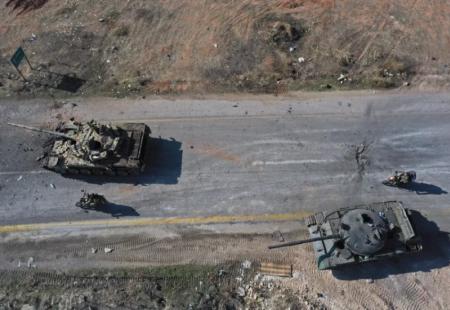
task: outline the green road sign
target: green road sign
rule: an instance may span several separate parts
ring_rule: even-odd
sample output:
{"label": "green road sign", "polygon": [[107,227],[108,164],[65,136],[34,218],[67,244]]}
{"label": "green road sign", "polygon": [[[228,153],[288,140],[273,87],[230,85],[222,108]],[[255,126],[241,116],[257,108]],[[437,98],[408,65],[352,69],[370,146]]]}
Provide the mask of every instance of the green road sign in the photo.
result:
{"label": "green road sign", "polygon": [[20,47],[19,47],[14,54],[11,59],[11,63],[17,68],[18,68],[23,59],[26,57],[25,54],[24,50]]}

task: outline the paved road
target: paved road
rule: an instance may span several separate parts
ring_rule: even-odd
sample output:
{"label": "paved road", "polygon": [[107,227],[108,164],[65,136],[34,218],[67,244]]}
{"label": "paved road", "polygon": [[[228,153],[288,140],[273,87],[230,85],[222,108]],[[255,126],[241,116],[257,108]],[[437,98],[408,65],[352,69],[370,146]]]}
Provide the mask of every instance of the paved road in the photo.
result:
{"label": "paved road", "polygon": [[[244,100],[115,100],[98,98],[67,100],[61,103],[44,100],[22,101],[0,100],[0,225],[109,219],[115,214],[121,217],[117,220],[144,217],[238,215],[324,210],[359,203],[387,200],[402,200],[406,206],[420,210],[444,230],[450,231],[449,189],[450,184],[450,93],[365,94],[345,93],[318,96],[281,98],[271,97],[251,97]],[[140,177],[133,179],[119,179],[114,182],[99,178],[77,179],[65,177],[41,169],[37,161],[45,135],[6,126],[7,121],[47,127],[72,116],[81,120],[93,118],[111,121],[144,121],[151,127],[153,139],[149,149],[149,169]],[[82,189],[102,193],[114,204],[106,213],[84,212],[73,206],[81,194]],[[418,183],[411,191],[385,187],[379,183],[395,169],[413,169],[417,171]],[[357,159],[357,149],[364,144],[364,150]]]}

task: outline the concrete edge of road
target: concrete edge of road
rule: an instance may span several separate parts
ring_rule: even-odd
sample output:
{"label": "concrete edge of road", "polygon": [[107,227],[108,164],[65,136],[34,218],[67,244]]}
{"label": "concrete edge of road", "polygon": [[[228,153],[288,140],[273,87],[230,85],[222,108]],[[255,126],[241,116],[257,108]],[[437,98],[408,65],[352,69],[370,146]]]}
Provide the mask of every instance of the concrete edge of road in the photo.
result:
{"label": "concrete edge of road", "polygon": [[77,221],[20,224],[0,226],[1,241],[22,237],[29,238],[41,236],[55,236],[87,234],[96,231],[100,234],[107,234],[119,233],[120,229],[130,232],[130,228],[134,228],[134,233],[139,229],[155,228],[153,229],[181,226],[188,226],[195,228],[208,227],[208,230],[214,230],[213,226],[242,224],[248,226],[248,224],[261,224],[274,223],[297,222],[312,214],[312,212],[306,211],[297,211],[297,212],[273,214],[222,215],[190,217],[178,217],[156,218],[148,217],[136,219],[110,219]]}

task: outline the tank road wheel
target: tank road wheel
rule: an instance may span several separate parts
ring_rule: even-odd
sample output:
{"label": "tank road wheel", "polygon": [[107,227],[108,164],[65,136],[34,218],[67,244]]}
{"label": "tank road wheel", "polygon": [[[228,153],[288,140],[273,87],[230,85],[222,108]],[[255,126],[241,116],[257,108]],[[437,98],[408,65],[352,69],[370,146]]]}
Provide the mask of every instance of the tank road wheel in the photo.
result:
{"label": "tank road wheel", "polygon": [[129,171],[128,170],[128,174],[132,176],[136,176],[140,174],[140,170],[138,169],[133,169]]}
{"label": "tank road wheel", "polygon": [[110,176],[114,176],[116,175],[116,171],[114,170],[105,170],[104,173],[104,175]]}
{"label": "tank road wheel", "polygon": [[96,169],[92,171],[92,174],[97,176],[101,176],[105,174],[105,171],[98,169]]}
{"label": "tank road wheel", "polygon": [[118,176],[128,176],[128,172],[125,170],[118,170],[117,173]]}
{"label": "tank road wheel", "polygon": [[67,174],[68,172],[68,170],[63,168],[57,168],[53,169],[54,171],[60,174]]}
{"label": "tank road wheel", "polygon": [[80,172],[81,174],[86,175],[91,175],[92,173],[90,170],[86,169],[81,169]]}

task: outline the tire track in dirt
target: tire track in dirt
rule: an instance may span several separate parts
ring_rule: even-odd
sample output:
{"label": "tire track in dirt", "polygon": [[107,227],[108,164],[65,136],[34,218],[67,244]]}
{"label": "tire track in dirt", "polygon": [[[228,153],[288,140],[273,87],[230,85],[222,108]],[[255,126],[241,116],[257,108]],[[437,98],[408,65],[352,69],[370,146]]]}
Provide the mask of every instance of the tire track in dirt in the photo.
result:
{"label": "tire track in dirt", "polygon": [[[346,305],[350,309],[360,308],[367,309],[390,309],[394,308],[395,297],[392,292],[388,290],[383,282],[374,284],[370,284],[366,283],[361,280],[355,281],[338,281],[333,275],[332,271],[321,271],[317,269],[317,265],[312,245],[307,245],[302,248],[303,250],[298,252],[298,256],[295,259],[294,270],[300,270],[301,274],[305,277],[305,281],[311,286],[313,290],[324,293],[331,300],[336,300],[340,304]],[[336,288],[337,285],[343,289],[341,291]]]}
{"label": "tire track in dirt", "polygon": [[[291,248],[285,249],[282,253],[276,252],[268,252],[267,246],[274,242],[269,238],[256,236],[250,239],[234,238],[221,239],[215,238],[211,239],[195,238],[197,239],[177,238],[158,239],[137,237],[114,242],[98,242],[90,244],[84,244],[80,247],[72,247],[66,251],[66,255],[77,258],[84,258],[123,263],[135,263],[168,264],[197,263],[195,264],[217,264],[232,261],[250,260],[253,261],[269,261],[275,263],[280,263],[291,264],[294,260],[297,252],[295,248]],[[103,248],[110,248],[114,251],[110,253],[102,253]],[[97,253],[92,253],[92,249],[96,249]]]}
{"label": "tire track in dirt", "polygon": [[404,296],[407,301],[406,309],[416,310],[425,309],[440,309],[441,307],[437,304],[424,286],[418,278],[412,278],[414,279],[409,279],[406,283],[402,285],[402,291]]}

